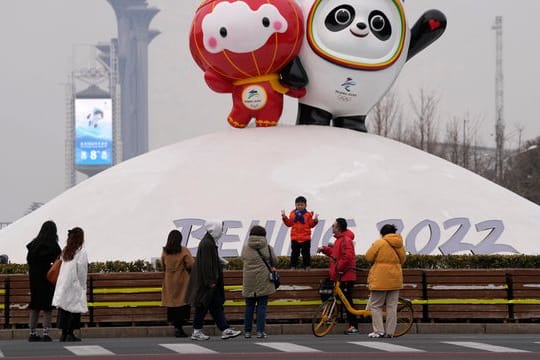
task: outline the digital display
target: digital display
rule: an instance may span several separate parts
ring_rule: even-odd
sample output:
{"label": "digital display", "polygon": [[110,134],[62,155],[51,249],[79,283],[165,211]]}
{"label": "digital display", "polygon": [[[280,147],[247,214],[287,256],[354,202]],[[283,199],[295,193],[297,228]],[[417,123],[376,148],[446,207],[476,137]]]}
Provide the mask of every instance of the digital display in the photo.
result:
{"label": "digital display", "polygon": [[105,166],[112,165],[113,161],[113,155],[112,151],[113,147],[112,134],[112,100],[109,98],[77,98],[75,101],[75,166]]}

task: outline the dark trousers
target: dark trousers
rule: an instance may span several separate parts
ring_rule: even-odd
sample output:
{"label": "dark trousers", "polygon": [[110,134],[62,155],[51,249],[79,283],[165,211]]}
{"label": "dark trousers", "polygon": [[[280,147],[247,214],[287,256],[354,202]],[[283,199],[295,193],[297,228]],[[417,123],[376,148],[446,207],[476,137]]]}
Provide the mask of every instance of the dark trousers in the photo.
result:
{"label": "dark trousers", "polygon": [[58,316],[57,325],[59,329],[62,329],[62,333],[73,334],[73,329],[80,329],[80,325],[81,313],[72,313],[61,308],[58,308]]}
{"label": "dark trousers", "polygon": [[249,297],[245,299],[246,303],[245,313],[244,326],[245,333],[251,333],[253,324],[253,319],[254,313],[256,310],[256,330],[259,334],[265,331],[266,314],[266,309],[268,301],[268,296],[261,296],[259,297]]}
{"label": "dark trousers", "polygon": [[311,240],[300,242],[295,240],[291,240],[291,249],[292,249],[291,253],[290,264],[291,268],[297,268],[298,264],[300,253],[302,254],[302,259],[304,268],[310,267],[311,263],[310,251],[311,247]]}
{"label": "dark trousers", "polygon": [[211,315],[215,322],[217,327],[222,331],[230,327],[225,317],[223,304],[217,298],[219,297],[214,296],[208,307],[202,306],[195,306],[195,313],[193,323],[193,328],[200,331],[203,327],[204,318],[209,311]]}
{"label": "dark trousers", "polygon": [[185,324],[186,320],[190,320],[190,305],[186,305],[178,307],[167,307],[167,318],[170,323],[176,328],[181,328]]}
{"label": "dark trousers", "polygon": [[[354,281],[346,281],[340,283],[340,287],[344,293],[349,303],[352,307],[354,307],[353,302],[353,297]],[[358,321],[356,315],[352,314],[347,311],[347,319],[350,327],[351,326],[352,326],[356,328],[358,327]]]}

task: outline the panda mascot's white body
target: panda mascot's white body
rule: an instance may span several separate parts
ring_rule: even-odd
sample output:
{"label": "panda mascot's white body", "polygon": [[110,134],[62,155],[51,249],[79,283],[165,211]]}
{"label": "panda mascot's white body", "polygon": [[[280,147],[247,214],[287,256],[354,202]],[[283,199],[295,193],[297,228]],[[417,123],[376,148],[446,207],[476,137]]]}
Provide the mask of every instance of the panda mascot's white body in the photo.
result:
{"label": "panda mascot's white body", "polygon": [[[397,77],[406,60],[410,36],[410,32],[406,24],[400,1],[378,0],[345,1],[337,0],[324,1],[302,0],[307,35],[299,56],[309,78],[306,95],[299,102],[320,108],[338,116],[366,114],[388,90]],[[366,25],[364,32],[357,27],[358,22]],[[377,34],[373,24],[382,26]],[[374,9],[378,9],[373,16]]]}
{"label": "panda mascot's white body", "polygon": [[[335,126],[367,131],[364,124],[365,117],[372,107],[384,96],[396,79],[404,64],[410,57],[411,35],[402,4],[403,0],[297,0],[302,8],[305,21],[305,40],[300,51],[299,58],[307,77],[306,95],[299,99],[299,110],[297,124],[330,125],[331,120]],[[446,20],[443,14],[433,9],[415,24],[416,32],[413,37],[417,48],[413,50],[413,55],[428,45],[441,35],[446,25]]]}

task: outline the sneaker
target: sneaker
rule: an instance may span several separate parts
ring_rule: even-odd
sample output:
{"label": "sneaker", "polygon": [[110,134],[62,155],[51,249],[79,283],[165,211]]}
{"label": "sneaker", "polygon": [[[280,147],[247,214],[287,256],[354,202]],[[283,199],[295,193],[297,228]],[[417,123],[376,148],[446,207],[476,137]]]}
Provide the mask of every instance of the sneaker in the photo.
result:
{"label": "sneaker", "polygon": [[222,334],[221,338],[223,339],[227,339],[232,338],[239,336],[242,332],[240,330],[236,330],[232,328],[228,328],[223,331]]}
{"label": "sneaker", "polygon": [[358,334],[359,332],[360,331],[356,328],[352,326],[350,327],[346,330],[343,332],[348,335],[353,334]]}
{"label": "sneaker", "polygon": [[209,340],[210,338],[210,337],[206,335],[201,331],[196,331],[195,333],[194,331],[191,337],[192,340]]}
{"label": "sneaker", "polygon": [[251,332],[244,332],[244,336],[247,340],[248,339],[252,337]]}
{"label": "sneaker", "polygon": [[385,333],[384,336],[384,338],[393,338],[393,335],[391,334]]}
{"label": "sneaker", "polygon": [[29,342],[38,342],[42,340],[41,337],[36,334],[31,334],[28,339]]}
{"label": "sneaker", "polygon": [[52,342],[52,338],[48,335],[43,335],[42,340],[40,341],[47,342]]}
{"label": "sneaker", "polygon": [[368,334],[368,337],[371,338],[384,338],[385,336],[385,334],[384,333],[376,332],[372,332]]}
{"label": "sneaker", "polygon": [[256,337],[260,339],[263,338],[267,338],[267,334],[264,332],[257,332],[257,336]]}

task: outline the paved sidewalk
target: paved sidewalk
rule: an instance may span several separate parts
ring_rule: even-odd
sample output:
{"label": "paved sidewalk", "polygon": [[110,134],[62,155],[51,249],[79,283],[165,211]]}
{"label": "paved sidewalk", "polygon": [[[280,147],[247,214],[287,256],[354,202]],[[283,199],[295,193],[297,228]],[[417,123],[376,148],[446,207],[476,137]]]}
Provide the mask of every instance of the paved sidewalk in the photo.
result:
{"label": "paved sidewalk", "polygon": [[[540,334],[540,323],[415,323],[410,331],[410,334]],[[84,338],[111,338],[142,337],[173,337],[173,330],[172,326],[153,326],[149,327],[141,326],[135,327],[94,327],[81,329],[81,336]],[[311,334],[311,324],[267,324],[266,329],[268,334],[278,335],[279,334],[285,335],[290,334]],[[28,329],[0,329],[0,340],[21,339],[26,339],[29,334]],[[204,328],[205,333],[209,335],[216,335],[218,330],[212,325],[206,325]],[[359,325],[360,332],[366,334],[371,332],[370,324],[363,323]],[[338,324],[333,331],[334,334],[341,334],[346,328],[346,324]],[[56,340],[60,337],[57,329],[53,329],[50,333],[51,337]],[[185,326],[184,328],[187,333],[191,333],[191,326]],[[243,330],[242,325],[232,325],[238,329]]]}

